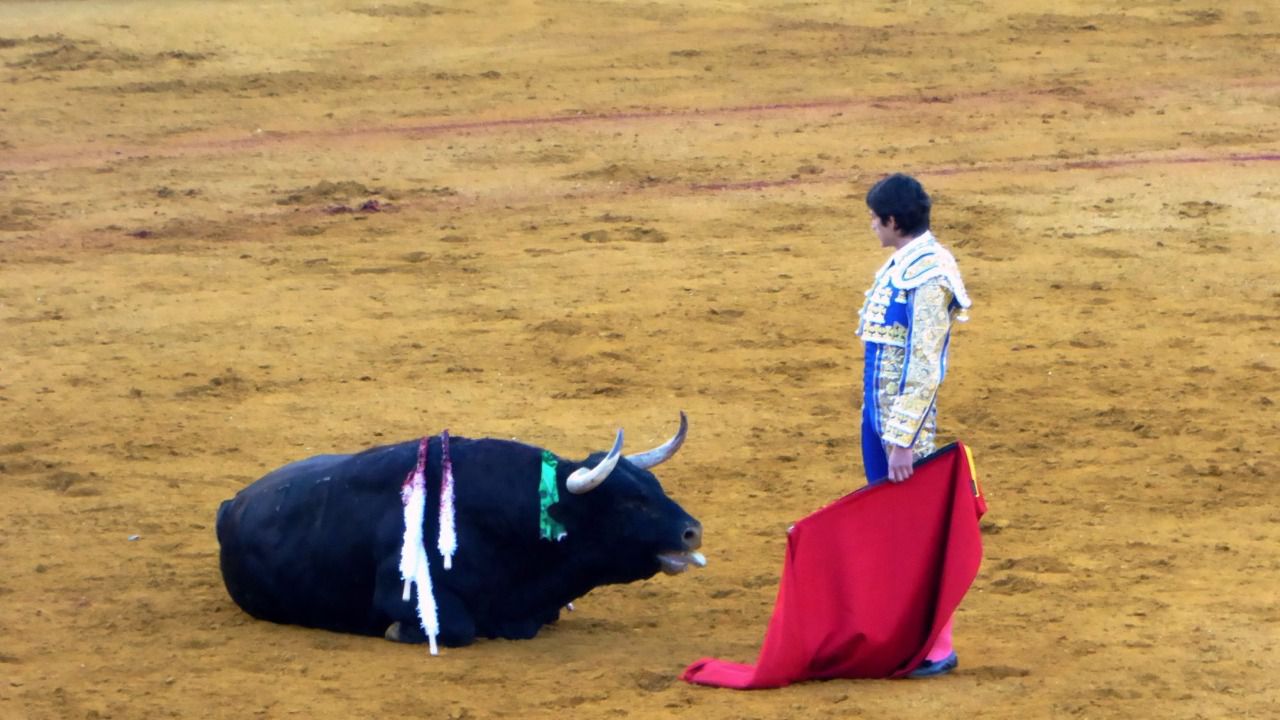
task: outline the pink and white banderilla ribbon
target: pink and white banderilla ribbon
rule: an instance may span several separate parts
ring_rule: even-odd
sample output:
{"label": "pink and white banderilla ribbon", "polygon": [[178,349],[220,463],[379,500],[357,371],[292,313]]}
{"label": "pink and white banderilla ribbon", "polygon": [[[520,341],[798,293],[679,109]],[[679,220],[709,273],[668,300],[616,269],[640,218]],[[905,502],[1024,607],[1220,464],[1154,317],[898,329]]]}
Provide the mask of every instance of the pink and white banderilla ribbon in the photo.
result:
{"label": "pink and white banderilla ribbon", "polygon": [[[419,444],[417,465],[402,484],[401,492],[405,525],[399,569],[404,582],[402,598],[407,603],[411,598],[412,585],[417,584],[417,612],[422,629],[427,634],[431,655],[438,655],[437,637],[439,633],[438,610],[432,587],[428,555],[423,542],[423,528],[426,500],[425,471],[428,439],[423,437]],[[444,561],[444,567],[449,570],[457,544],[455,527],[453,477],[448,451],[447,429],[442,435],[442,467],[438,546]]]}
{"label": "pink and white banderilla ribbon", "polygon": [[453,556],[457,548],[457,539],[455,526],[454,483],[449,447],[449,436],[447,428],[441,435],[442,467],[441,474],[439,512],[439,528],[437,546],[443,560],[443,566],[446,570],[451,569]]}

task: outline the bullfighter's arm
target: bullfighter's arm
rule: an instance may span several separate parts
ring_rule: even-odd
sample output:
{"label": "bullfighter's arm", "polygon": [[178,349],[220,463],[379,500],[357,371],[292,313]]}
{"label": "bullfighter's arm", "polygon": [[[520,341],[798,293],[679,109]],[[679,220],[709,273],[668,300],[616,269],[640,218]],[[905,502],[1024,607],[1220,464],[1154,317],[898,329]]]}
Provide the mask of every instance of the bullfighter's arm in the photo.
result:
{"label": "bullfighter's arm", "polygon": [[940,277],[929,281],[912,291],[911,322],[903,372],[904,378],[899,394],[893,397],[883,428],[883,439],[892,445],[908,448],[912,446],[933,403],[942,377],[942,360],[951,320],[949,307],[953,296]]}

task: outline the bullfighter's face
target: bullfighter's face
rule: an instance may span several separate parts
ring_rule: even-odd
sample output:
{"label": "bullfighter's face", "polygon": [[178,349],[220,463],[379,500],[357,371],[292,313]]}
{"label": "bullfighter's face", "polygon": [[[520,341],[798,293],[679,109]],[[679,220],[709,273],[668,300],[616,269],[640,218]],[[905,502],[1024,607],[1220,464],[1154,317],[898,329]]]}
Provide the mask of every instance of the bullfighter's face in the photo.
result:
{"label": "bullfighter's face", "polygon": [[871,229],[883,247],[898,247],[904,235],[899,231],[895,217],[882,218],[873,211],[869,211]]}

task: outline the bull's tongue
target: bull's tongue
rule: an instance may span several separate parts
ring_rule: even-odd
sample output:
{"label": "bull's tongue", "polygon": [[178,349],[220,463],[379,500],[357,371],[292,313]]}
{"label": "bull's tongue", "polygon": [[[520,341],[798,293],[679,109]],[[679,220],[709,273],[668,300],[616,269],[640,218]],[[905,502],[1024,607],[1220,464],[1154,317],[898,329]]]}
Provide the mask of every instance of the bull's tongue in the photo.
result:
{"label": "bull's tongue", "polygon": [[672,575],[686,571],[691,564],[699,567],[706,567],[706,558],[699,552],[670,552],[657,555],[663,572]]}

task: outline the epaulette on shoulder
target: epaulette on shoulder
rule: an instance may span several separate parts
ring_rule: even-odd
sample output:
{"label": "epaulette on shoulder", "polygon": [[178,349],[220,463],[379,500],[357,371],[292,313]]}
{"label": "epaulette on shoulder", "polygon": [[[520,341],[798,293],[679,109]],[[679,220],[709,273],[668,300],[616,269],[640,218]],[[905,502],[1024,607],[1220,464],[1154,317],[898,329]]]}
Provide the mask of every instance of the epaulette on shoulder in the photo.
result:
{"label": "epaulette on shoulder", "polygon": [[919,251],[913,253],[902,261],[894,279],[896,286],[905,289],[913,289],[936,277],[945,272],[947,254],[945,250],[935,244],[923,246]]}
{"label": "epaulette on shoulder", "polygon": [[961,308],[969,308],[971,303],[953,255],[944,247],[936,243],[929,243],[902,260],[893,280],[894,286],[906,290],[912,290],[918,288],[931,281],[940,280],[950,291]]}

